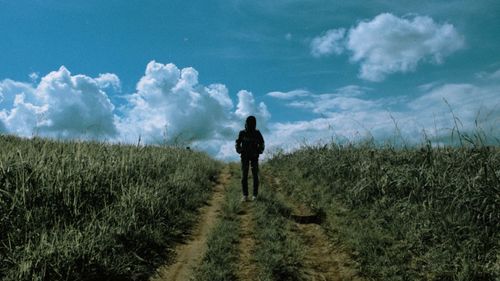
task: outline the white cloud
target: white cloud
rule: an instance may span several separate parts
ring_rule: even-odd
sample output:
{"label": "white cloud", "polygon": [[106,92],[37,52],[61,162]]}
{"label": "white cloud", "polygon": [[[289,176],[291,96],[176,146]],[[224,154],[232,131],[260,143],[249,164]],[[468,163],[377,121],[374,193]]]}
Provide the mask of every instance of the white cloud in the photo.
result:
{"label": "white cloud", "polygon": [[442,129],[451,130],[455,125],[451,117],[453,112],[459,120],[460,130],[471,132],[478,127],[495,135],[495,130],[500,127],[500,97],[498,94],[500,91],[500,85],[485,86],[470,84],[446,84],[435,88],[424,95],[410,102],[408,106],[412,111],[418,113],[420,123],[427,124],[426,127],[434,129],[431,125]]}
{"label": "white cloud", "polygon": [[305,100],[299,100],[290,102],[288,105],[292,107],[299,108],[308,109],[315,113],[320,114],[329,114],[333,112],[350,111],[354,112],[358,112],[373,108],[379,106],[376,101],[362,99],[349,97],[338,96],[334,94],[321,94],[317,95],[311,96],[311,99]]}
{"label": "white cloud", "polygon": [[128,95],[123,95],[127,102],[117,110],[107,96],[121,91],[121,83],[117,75],[109,73],[101,74],[95,78],[82,75],[73,75],[63,66],[58,70],[45,75],[39,82],[24,83],[6,79],[0,82],[0,131],[27,137],[37,135],[60,138],[104,139],[136,144],[140,136],[142,143],[154,144],[166,142],[190,145],[206,151],[216,156],[233,158],[237,157],[233,146],[238,130],[244,129],[244,122],[248,115],[256,115],[258,122],[258,127],[265,132],[270,118],[270,114],[265,104],[257,102],[251,92],[243,90],[237,93],[236,108],[226,86],[222,84],[201,85],[198,81],[198,72],[192,67],[180,69],[173,64],[163,64],[152,61],[146,66],[145,73],[137,83],[136,92]]}
{"label": "white cloud", "polygon": [[121,91],[121,84],[120,80],[116,74],[108,73],[104,73],[106,74],[99,74],[99,77],[95,78],[96,83],[97,83],[100,88],[105,89],[110,88],[116,91]]}
{"label": "white cloud", "polygon": [[245,90],[237,92],[238,100],[239,100],[235,114],[240,120],[244,120],[250,115],[255,115],[258,123],[263,124],[264,125],[260,127],[266,127],[265,125],[270,117],[270,113],[268,112],[267,107],[262,101],[258,105],[256,104],[252,93]]}
{"label": "white cloud", "polygon": [[257,104],[252,93],[244,90],[237,93],[238,102],[235,110],[227,88],[222,84],[201,85],[198,81],[198,72],[193,68],[178,69],[174,64],[163,64],[152,61],[147,65],[145,73],[137,85],[137,92],[128,97],[129,103],[118,123],[118,127],[121,133],[121,138],[131,142],[136,142],[140,136],[145,143],[157,143],[161,142],[189,144],[203,149],[221,157],[225,156],[222,146],[229,141],[233,142],[238,130],[242,129],[244,120],[249,115],[256,115],[258,122],[258,126],[265,130],[270,115],[264,102]]}
{"label": "white cloud", "polygon": [[476,74],[477,77],[481,79],[496,80],[500,80],[500,69],[497,70],[493,72],[480,72]]}
{"label": "white cloud", "polygon": [[350,85],[338,89],[332,93],[318,94],[313,94],[304,90],[295,90],[287,92],[273,92],[266,94],[269,96],[276,98],[276,99],[287,100],[286,105],[296,108],[306,109],[319,114],[328,114],[334,111],[359,111],[379,106],[376,102],[369,100],[365,100],[357,98],[371,89],[354,85]]}
{"label": "white cloud", "polygon": [[344,32],[340,29],[334,29],[327,31],[325,35],[314,38],[311,44],[311,52],[315,57],[341,53],[343,47],[349,51],[351,62],[360,63],[360,78],[375,82],[384,80],[388,75],[399,72],[403,73],[415,71],[417,65],[425,61],[439,64],[443,62],[445,57],[464,47],[465,43],[464,37],[460,35],[453,25],[448,23],[437,23],[431,18],[427,16],[398,17],[388,13],[383,13],[368,21],[362,21],[347,31],[346,40],[342,39]]}
{"label": "white cloud", "polygon": [[10,108],[14,103],[15,96],[19,94],[28,93],[32,94],[33,90],[34,90],[32,85],[28,83],[24,83],[15,81],[7,79],[0,81],[0,98],[1,96],[0,103],[2,109]]}
{"label": "white cloud", "polygon": [[33,134],[66,138],[80,138],[113,137],[117,132],[114,123],[113,105],[98,80],[84,75],[72,75],[63,65],[58,71],[54,71],[48,74],[36,85],[8,80],[0,81],[0,91],[4,96],[0,118],[9,132],[24,136],[29,136]]}
{"label": "white cloud", "polygon": [[[500,83],[454,84],[430,83],[421,88],[422,94],[415,98],[409,97],[398,99],[376,99],[364,98],[362,93],[355,96],[350,96],[342,93],[346,87],[339,89],[333,93],[321,94],[314,94],[304,97],[299,97],[283,101],[290,106],[309,111],[319,116],[311,120],[271,123],[270,130],[269,143],[270,147],[282,146],[286,149],[292,149],[299,146],[303,143],[328,142],[332,139],[355,141],[368,137],[372,137],[379,141],[392,140],[398,142],[405,140],[410,143],[417,143],[423,140],[425,134],[436,142],[449,141],[455,126],[453,114],[458,118],[458,128],[463,133],[471,134],[479,129],[485,133],[488,138],[487,142],[494,143],[494,138],[500,138],[500,94]],[[354,85],[347,89],[357,89]],[[399,134],[396,130],[396,124],[399,129]],[[388,108],[396,108],[389,112]]]}
{"label": "white cloud", "polygon": [[39,74],[35,72],[31,72],[33,73],[29,74],[29,77],[32,82],[35,83],[37,82],[39,78]]}
{"label": "white cloud", "polygon": [[494,79],[499,79],[500,81],[500,69],[496,71],[489,76],[489,78]]}
{"label": "white cloud", "polygon": [[343,27],[339,29],[333,29],[326,32],[321,36],[315,37],[312,41],[310,46],[311,48],[311,54],[316,57],[319,57],[334,54],[340,54],[343,52],[345,43],[343,42],[346,31]]}
{"label": "white cloud", "polygon": [[298,97],[302,97],[309,96],[311,93],[309,91],[298,89],[299,90],[294,90],[287,92],[273,91],[275,92],[270,92],[266,95],[268,96],[279,99],[283,99],[285,100],[292,99]]}
{"label": "white cloud", "polygon": [[350,30],[347,46],[352,52],[352,60],[361,63],[360,77],[367,80],[380,81],[384,79],[386,75],[397,72],[406,72],[415,70],[418,63],[428,58],[435,63],[441,63],[445,57],[464,46],[464,40],[450,23],[438,24],[434,22],[432,18],[424,16],[417,16],[412,19],[400,18],[387,13],[375,17],[372,21],[359,23],[357,27]]}
{"label": "white cloud", "polygon": [[338,96],[351,97],[355,97],[360,96],[371,90],[371,88],[359,86],[357,85],[349,85],[337,89],[335,93]]}
{"label": "white cloud", "polygon": [[382,140],[394,138],[396,121],[403,137],[410,141],[421,141],[423,129],[436,140],[449,136],[454,123],[447,101],[461,122],[460,129],[465,132],[471,132],[477,126],[493,136],[498,136],[494,129],[500,127],[500,80],[480,79],[474,84],[446,84],[435,82],[420,86],[420,96],[394,99],[374,99],[365,94],[373,89],[352,85],[345,86],[328,93],[317,94],[301,89],[285,92],[271,92],[266,95],[285,103],[289,106],[302,109],[316,115],[312,120],[270,123],[270,114],[265,104],[257,101],[251,92],[244,90],[237,92],[234,103],[225,84],[203,85],[199,83],[197,70],[190,67],[180,69],[173,64],[163,64],[152,61],[147,66],[144,75],[140,78],[134,93],[125,96],[127,103],[119,109],[115,109],[108,97],[109,93],[120,89],[120,80],[115,74],[101,74],[96,79],[83,75],[73,75],[64,67],[45,75],[38,83],[24,83],[7,79],[0,82],[0,131],[24,136],[39,135],[64,138],[97,138],[130,143],[136,143],[140,135],[142,143],[177,142],[201,149],[222,159],[234,159],[238,156],[234,151],[234,140],[238,131],[244,127],[244,121],[248,115],[256,115],[259,129],[263,130],[269,152],[278,146],[288,149],[296,147],[304,142],[329,141],[333,138],[356,140],[369,136]]}

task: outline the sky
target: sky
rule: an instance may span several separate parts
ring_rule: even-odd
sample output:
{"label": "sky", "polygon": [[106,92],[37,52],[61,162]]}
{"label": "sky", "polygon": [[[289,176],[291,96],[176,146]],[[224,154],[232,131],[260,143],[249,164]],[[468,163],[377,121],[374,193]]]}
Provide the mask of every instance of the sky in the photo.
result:
{"label": "sky", "polygon": [[188,145],[207,152],[220,159],[235,160],[234,141],[247,116],[255,115],[266,142],[266,156],[281,149],[290,150],[305,144],[360,141],[369,138],[380,142],[391,141],[417,144],[426,138],[435,144],[446,143],[457,128],[463,133],[483,132],[493,140],[499,137],[500,101],[500,2],[495,0],[403,1],[260,0],[166,1],[153,0],[109,1],[0,0],[0,132],[26,137],[39,136],[61,139],[89,139],[125,143]]}

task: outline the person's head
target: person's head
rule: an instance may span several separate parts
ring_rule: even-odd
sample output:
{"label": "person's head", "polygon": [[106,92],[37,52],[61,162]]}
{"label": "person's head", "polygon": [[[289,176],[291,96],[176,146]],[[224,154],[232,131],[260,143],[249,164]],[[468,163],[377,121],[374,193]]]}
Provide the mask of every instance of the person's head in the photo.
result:
{"label": "person's head", "polygon": [[256,130],[256,118],[253,116],[248,116],[245,123],[245,129],[249,131],[252,131]]}

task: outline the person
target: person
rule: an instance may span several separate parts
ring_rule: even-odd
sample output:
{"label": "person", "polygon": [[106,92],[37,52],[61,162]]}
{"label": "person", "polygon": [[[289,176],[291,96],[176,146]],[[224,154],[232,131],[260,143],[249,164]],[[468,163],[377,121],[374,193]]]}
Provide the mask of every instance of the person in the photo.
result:
{"label": "person", "polygon": [[251,165],[253,180],[253,192],[252,201],[257,199],[259,183],[258,169],[258,161],[259,155],[263,153],[265,146],[263,137],[259,130],[256,129],[256,118],[253,116],[248,116],[246,120],[244,130],[240,131],[235,145],[236,151],[241,157],[242,178],[241,180],[243,197],[241,201],[248,201],[248,180],[249,166]]}

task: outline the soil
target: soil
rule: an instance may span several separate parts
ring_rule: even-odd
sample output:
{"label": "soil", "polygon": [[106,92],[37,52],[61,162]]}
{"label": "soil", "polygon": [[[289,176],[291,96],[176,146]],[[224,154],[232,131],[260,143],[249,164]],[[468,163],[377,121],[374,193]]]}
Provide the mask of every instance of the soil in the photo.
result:
{"label": "soil", "polygon": [[[273,181],[273,185],[278,187],[277,191],[279,196],[292,210],[290,218],[295,224],[294,230],[304,243],[305,255],[303,262],[303,280],[327,280],[331,281],[346,280],[365,280],[358,275],[357,265],[340,245],[334,245],[331,238],[327,236],[321,225],[325,214],[316,214],[305,205],[295,201],[279,191],[279,179],[266,177],[268,181]],[[156,275],[150,280],[155,281],[188,281],[192,275],[194,269],[201,261],[206,250],[207,239],[217,221],[224,198],[225,189],[231,176],[229,164],[221,172],[217,184],[214,188],[214,193],[208,204],[200,209],[199,223],[195,227],[189,240],[184,244],[180,244],[175,248],[176,256],[175,263],[159,268]],[[253,211],[255,207],[253,202],[244,202],[240,216],[240,230],[239,255],[237,276],[239,281],[258,280],[258,269],[255,257],[255,251],[256,243],[254,230],[255,226]]]}
{"label": "soil", "polygon": [[[304,204],[300,203],[279,192],[279,196],[292,210],[290,217],[294,222],[296,232],[304,243],[305,253],[303,264],[304,279],[307,280],[321,281],[326,280],[331,281],[352,280],[365,280],[358,275],[357,265],[340,245],[334,245],[331,238],[328,237],[321,225],[324,218],[324,214],[316,214]],[[274,179],[274,184],[279,184],[279,179]]]}
{"label": "soil", "polygon": [[243,205],[243,210],[240,217],[241,221],[240,239],[239,248],[238,278],[238,280],[244,281],[248,280],[249,281],[257,280],[256,276],[257,270],[254,251],[255,247],[254,221],[253,214],[254,204],[251,202],[244,202]]}
{"label": "soil", "polygon": [[307,280],[330,280],[334,281],[347,280],[364,280],[358,276],[355,267],[355,262],[351,260],[349,256],[338,248],[331,244],[320,225],[314,224],[305,224],[295,223],[299,234],[306,245],[306,255],[304,261],[304,270]]}
{"label": "soil", "polygon": [[189,240],[184,244],[180,244],[175,248],[176,256],[176,260],[173,264],[164,266],[159,268],[156,275],[150,280],[154,281],[185,281],[190,280],[194,267],[200,263],[206,250],[206,245],[207,239],[213,227],[216,223],[218,213],[220,213],[221,206],[224,199],[224,193],[225,187],[229,181],[230,175],[229,167],[228,166],[221,171],[221,173],[218,178],[218,182],[214,189],[214,193],[207,206],[200,208],[199,222],[195,227]]}

